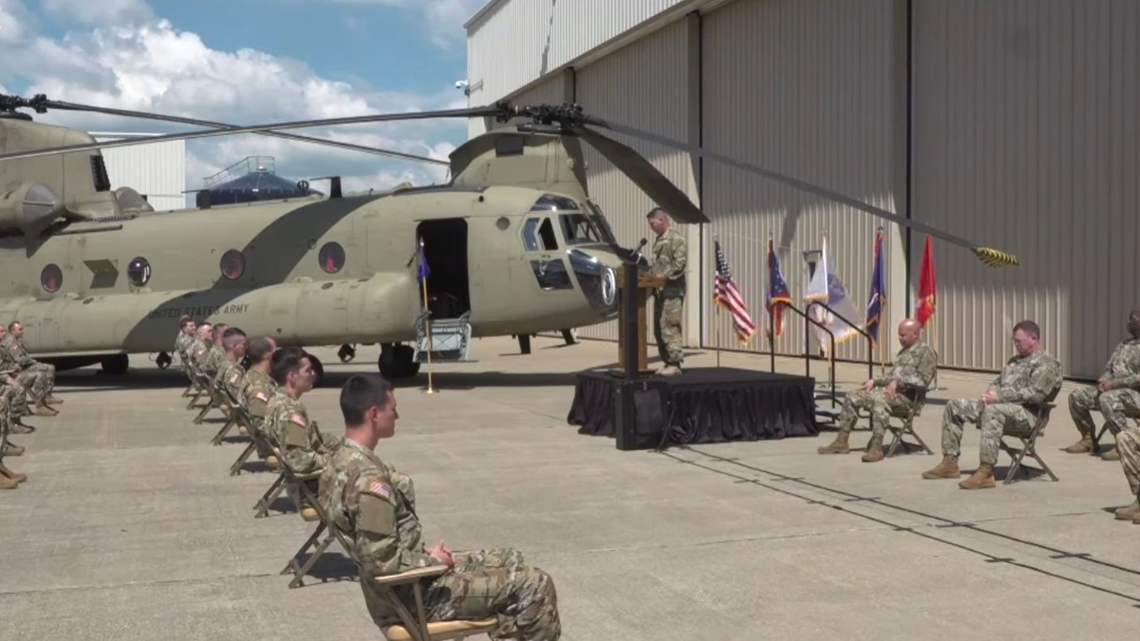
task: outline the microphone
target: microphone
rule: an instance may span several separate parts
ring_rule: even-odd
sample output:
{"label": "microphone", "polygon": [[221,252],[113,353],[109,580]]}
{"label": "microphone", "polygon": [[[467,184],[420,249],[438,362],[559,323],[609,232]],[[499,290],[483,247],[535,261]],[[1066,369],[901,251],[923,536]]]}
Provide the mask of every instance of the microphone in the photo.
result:
{"label": "microphone", "polygon": [[639,264],[644,258],[641,253],[642,248],[647,244],[647,238],[642,238],[639,243],[633,254],[636,258],[634,262]]}

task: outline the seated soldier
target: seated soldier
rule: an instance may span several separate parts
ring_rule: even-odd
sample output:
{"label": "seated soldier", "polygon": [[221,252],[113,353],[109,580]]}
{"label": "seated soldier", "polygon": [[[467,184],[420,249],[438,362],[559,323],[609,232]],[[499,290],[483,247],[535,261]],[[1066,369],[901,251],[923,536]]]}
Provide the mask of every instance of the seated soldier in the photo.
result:
{"label": "seated soldier", "polygon": [[182,368],[185,372],[188,358],[188,350],[192,344],[196,334],[196,325],[190,315],[184,315],[180,317],[179,326],[180,328],[174,343],[174,351],[179,357]]}
{"label": "seated soldier", "polygon": [[1140,524],[1140,426],[1127,428],[1118,434],[1116,439],[1121,463],[1133,501],[1130,505],[1115,510],[1115,518],[1121,520],[1130,520],[1136,524]]}
{"label": "seated soldier", "polygon": [[[1133,338],[1119,343],[1113,352],[1097,385],[1081,387],[1069,396],[1069,411],[1081,436],[1080,441],[1062,450],[1071,453],[1084,453],[1093,451],[1096,427],[1091,416],[1092,409],[1100,409],[1106,425],[1115,438],[1127,428],[1125,413],[1140,413],[1140,307],[1132,310],[1127,323],[1127,330]],[[1115,447],[1101,456],[1106,460],[1119,460],[1119,454]]]}
{"label": "seated soldier", "polygon": [[207,354],[201,359],[202,370],[209,380],[214,381],[225,357],[224,349],[222,346],[222,337],[229,326],[224,323],[220,323],[213,326],[212,330],[211,341]]}
{"label": "seated soldier", "polygon": [[276,391],[277,386],[270,376],[271,357],[276,348],[275,340],[267,336],[251,339],[247,351],[250,365],[241,382],[239,401],[249,416],[250,422],[249,429],[259,457],[264,460],[271,468],[276,469],[279,463],[277,459],[264,443],[268,439],[264,431],[264,422],[267,404]]}
{"label": "seated soldier", "polygon": [[[0,326],[0,371],[10,372],[31,397],[36,415],[43,416],[53,416],[59,414],[58,410],[50,407],[48,403],[50,388],[53,384],[54,366],[50,372],[43,369],[28,369],[21,365],[19,356],[21,349],[19,345],[3,326]],[[22,326],[18,329],[22,335]],[[54,402],[60,402],[57,398]]]}
{"label": "seated soldier", "polygon": [[197,371],[204,373],[205,360],[209,354],[213,342],[212,325],[207,322],[197,326],[195,338],[187,349],[189,361]]}
{"label": "seated soldier", "polygon": [[846,453],[850,452],[848,439],[857,419],[856,409],[867,409],[871,410],[872,438],[862,459],[865,463],[883,460],[883,438],[892,412],[909,412],[919,392],[925,393],[933,379],[937,366],[937,356],[933,349],[920,340],[921,325],[913,319],[905,319],[898,325],[898,336],[902,346],[888,375],[866,381],[860,389],[844,398],[839,419],[839,431],[834,442],[817,450],[821,454]]}
{"label": "seated soldier", "polygon": [[[392,384],[375,375],[352,376],[341,391],[340,403],[345,422],[345,438],[333,452],[320,482],[320,501],[327,509],[331,524],[344,536],[359,572],[366,605],[378,628],[400,623],[397,614],[373,580],[377,576],[390,576],[416,568],[445,565],[451,570],[432,581],[424,596],[424,607],[428,621],[498,619],[498,627],[489,634],[492,639],[557,640],[561,632],[556,590],[551,576],[539,569],[525,565],[521,552],[508,548],[469,552],[451,552],[442,541],[425,551],[417,513],[412,479],[379,458],[374,451],[379,440],[393,436],[398,415]],[[409,585],[394,589],[405,606],[414,612],[415,605]]]}
{"label": "seated soldier", "polygon": [[981,429],[980,450],[980,465],[973,475],[959,484],[964,489],[995,488],[993,468],[997,461],[1002,435],[1007,426],[1029,430],[1036,420],[1028,408],[1040,404],[1061,386],[1063,380],[1061,363],[1042,348],[1039,327],[1033,321],[1025,320],[1015,325],[1012,339],[1018,354],[1010,359],[980,399],[952,399],[946,404],[942,422],[942,462],[922,475],[925,479],[959,478],[960,472],[958,462],[964,422],[977,422]]}
{"label": "seated soldier", "polygon": [[[11,433],[18,434],[24,434],[31,433],[35,429],[23,422],[22,418],[31,414],[27,401],[28,393],[24,386],[14,377],[15,371],[15,366],[10,364],[6,366],[0,366],[0,394],[6,401],[8,405],[11,424]],[[0,325],[0,330],[4,329]]]}
{"label": "seated soldier", "polygon": [[[303,481],[315,496],[318,488],[318,477],[326,465],[329,448],[335,441],[322,435],[316,422],[310,421],[306,409],[300,400],[301,396],[312,389],[316,377],[309,358],[301,348],[287,347],[276,351],[271,358],[270,373],[278,388],[266,407],[265,431],[281,455],[281,461],[294,475],[312,477]],[[301,505],[293,488],[288,488],[290,496],[301,512],[301,516],[308,521],[318,520],[319,516],[314,509]]]}
{"label": "seated soldier", "polygon": [[9,324],[8,329],[8,336],[4,341],[0,341],[0,346],[9,351],[10,355],[22,371],[39,373],[46,381],[47,386],[45,399],[47,403],[60,404],[64,402],[54,396],[55,373],[56,369],[54,365],[39,362],[30,357],[23,340],[24,330],[22,323],[16,321]]}
{"label": "seated soldier", "polygon": [[24,452],[24,448],[8,442],[8,435],[10,434],[9,403],[7,398],[0,396],[0,438],[3,442],[3,448],[0,452],[0,489],[16,489],[20,483],[27,479],[26,475],[14,472],[8,468],[4,461],[7,456],[18,456]]}
{"label": "seated soldier", "polygon": [[213,381],[216,388],[224,391],[232,402],[237,403],[240,396],[240,388],[245,371],[241,364],[246,352],[247,339],[246,335],[240,328],[230,327],[223,332],[222,341],[223,357],[218,362],[218,370]]}

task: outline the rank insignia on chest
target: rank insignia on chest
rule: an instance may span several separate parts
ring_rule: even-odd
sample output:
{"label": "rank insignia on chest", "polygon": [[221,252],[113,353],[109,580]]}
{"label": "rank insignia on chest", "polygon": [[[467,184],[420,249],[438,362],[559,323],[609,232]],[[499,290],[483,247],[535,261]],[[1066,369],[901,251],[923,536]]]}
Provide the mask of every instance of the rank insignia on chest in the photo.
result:
{"label": "rank insignia on chest", "polygon": [[387,485],[380,481],[372,481],[369,486],[368,492],[386,499],[391,497],[391,488]]}
{"label": "rank insignia on chest", "polygon": [[292,413],[290,417],[290,421],[302,426],[307,426],[307,421],[303,416],[298,413]]}

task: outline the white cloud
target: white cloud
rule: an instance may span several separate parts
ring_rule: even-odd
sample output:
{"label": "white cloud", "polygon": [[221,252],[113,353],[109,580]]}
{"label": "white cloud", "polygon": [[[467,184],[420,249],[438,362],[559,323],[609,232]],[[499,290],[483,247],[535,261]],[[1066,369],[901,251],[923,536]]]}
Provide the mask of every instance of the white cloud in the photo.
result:
{"label": "white cloud", "polygon": [[131,21],[142,21],[154,18],[150,8],[144,0],[40,0],[48,13],[54,17],[73,20],[86,24],[120,24]]}
{"label": "white cloud", "polygon": [[380,5],[398,7],[417,16],[433,43],[442,48],[447,49],[465,41],[466,35],[463,24],[481,8],[489,0],[322,0],[341,4]]}
{"label": "white cloud", "polygon": [[[345,82],[321,77],[304,63],[250,49],[225,51],[209,48],[197,34],[176,29],[168,20],[139,18],[147,5],[133,0],[103,0],[104,12],[88,11],[80,0],[54,0],[49,8],[95,24],[87,30],[55,39],[37,33],[30,15],[17,0],[0,0],[0,24],[6,35],[0,36],[0,80],[9,86],[27,84],[22,93],[28,97],[40,92],[55,100],[174,115],[231,124],[244,124],[329,118],[376,113],[410,112],[466,107],[449,85],[430,95],[378,90],[361,81]],[[247,135],[187,141],[187,188],[200,188],[203,178],[249,155],[274,155],[279,175],[297,178],[336,174],[344,176],[346,186],[383,188],[407,180],[419,184],[444,181],[447,168],[263,136]],[[437,120],[296,130],[291,132],[443,159],[465,135],[464,119]],[[75,112],[53,111],[35,118],[92,131],[189,131],[198,127]],[[130,24],[119,19],[128,16],[140,21]]]}

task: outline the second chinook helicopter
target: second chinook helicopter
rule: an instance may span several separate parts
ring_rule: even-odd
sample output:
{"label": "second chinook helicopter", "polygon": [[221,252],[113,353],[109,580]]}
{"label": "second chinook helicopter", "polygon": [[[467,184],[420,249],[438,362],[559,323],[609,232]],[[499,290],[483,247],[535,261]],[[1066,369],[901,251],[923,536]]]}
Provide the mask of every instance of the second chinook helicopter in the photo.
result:
{"label": "second chinook helicopter", "polygon": [[[710,221],[689,198],[633,149],[585,126],[615,127],[585,115],[577,105],[519,107],[503,102],[487,107],[435,112],[360,116],[241,127],[50,101],[0,96],[0,320],[22,322],[29,351],[37,358],[67,368],[101,361],[106,369],[125,372],[128,354],[170,350],[181,314],[240,327],[249,334],[273,336],[280,345],[381,344],[380,371],[391,379],[415,375],[419,365],[408,342],[417,340],[428,309],[432,328],[451,332],[462,354],[470,337],[531,334],[593,324],[613,318],[617,308],[616,268],[633,253],[618,246],[603,214],[588,194],[583,143],[595,148],[676,219],[693,225]],[[491,116],[510,124],[471,139],[451,153],[448,184],[357,195],[344,195],[335,177],[328,195],[156,212],[131,188],[112,191],[99,149],[183,139],[250,133],[295,137],[277,131],[315,126],[432,118]],[[38,123],[19,108],[86,110],[203,124],[214,129],[100,143],[78,130]],[[970,248],[989,265],[1013,264],[1014,258],[859,202],[858,208]],[[428,267],[426,301],[419,277],[423,263]],[[797,183],[759,168],[743,166],[757,173]]]}

